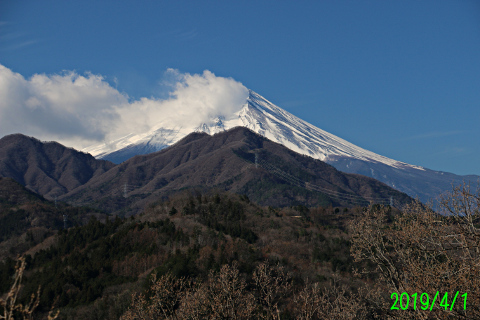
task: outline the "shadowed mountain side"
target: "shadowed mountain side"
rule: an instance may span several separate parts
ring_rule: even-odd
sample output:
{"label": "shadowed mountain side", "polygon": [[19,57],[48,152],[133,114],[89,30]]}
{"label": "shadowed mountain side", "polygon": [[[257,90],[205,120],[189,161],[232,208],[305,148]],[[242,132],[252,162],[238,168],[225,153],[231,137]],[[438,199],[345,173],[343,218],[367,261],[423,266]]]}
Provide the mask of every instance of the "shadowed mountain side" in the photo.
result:
{"label": "shadowed mountain side", "polygon": [[100,175],[115,166],[112,162],[97,160],[91,155],[68,148],[56,142],[42,142],[34,138],[25,136],[21,134],[14,134],[8,135],[0,139],[0,176],[13,178],[27,188],[46,197],[51,199],[66,193],[86,183],[93,177]]}
{"label": "shadowed mountain side", "polygon": [[23,186],[11,178],[0,177],[0,210],[3,211],[6,207],[11,206],[23,205],[29,203],[46,203],[47,201],[41,196],[27,189]]}
{"label": "shadowed mountain side", "polygon": [[[152,154],[137,156],[114,167],[104,174],[94,177],[87,183],[62,197],[66,201],[80,205],[88,204],[112,212],[118,212],[130,206],[137,212],[150,202],[185,188],[209,189],[214,188],[245,194],[251,199],[263,205],[280,206],[289,206],[299,204],[312,206],[328,204],[350,206],[369,203],[364,198],[377,198],[388,199],[392,195],[398,203],[405,203],[411,200],[408,196],[391,188],[376,180],[358,175],[346,174],[321,161],[294,152],[243,127],[239,127],[211,136],[204,133],[192,133],[171,147]],[[254,166],[256,151],[258,167]]]}

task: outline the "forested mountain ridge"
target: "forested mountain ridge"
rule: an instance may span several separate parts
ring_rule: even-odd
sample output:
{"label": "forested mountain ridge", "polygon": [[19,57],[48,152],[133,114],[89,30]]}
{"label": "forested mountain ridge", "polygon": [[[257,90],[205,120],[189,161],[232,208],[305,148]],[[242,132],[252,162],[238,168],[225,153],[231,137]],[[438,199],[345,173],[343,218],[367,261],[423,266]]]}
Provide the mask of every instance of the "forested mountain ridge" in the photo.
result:
{"label": "forested mountain ridge", "polygon": [[278,207],[295,205],[322,206],[336,205],[345,206],[366,205],[372,201],[378,203],[390,203],[391,198],[398,204],[404,204],[412,200],[406,195],[374,179],[354,174],[344,174],[324,162],[294,152],[279,144],[269,140],[244,127],[237,127],[211,136],[204,133],[192,133],[169,148],[146,155],[136,156],[114,167],[61,197],[66,201],[79,205],[91,205],[110,212],[120,212],[126,208],[132,212],[139,212],[150,202],[158,198],[167,196],[186,188],[205,190],[213,188],[244,194],[259,204]]}
{"label": "forested mountain ridge", "polygon": [[115,165],[110,162],[102,160],[97,160],[91,155],[68,148],[56,142],[43,142],[31,137],[20,134],[11,134],[0,139],[0,176],[7,177],[11,177],[29,189],[50,199],[70,191],[86,183],[93,177],[101,174],[107,171]]}
{"label": "forested mountain ridge", "polygon": [[204,133],[192,133],[174,145],[158,152],[132,158],[118,165],[102,160],[97,160],[90,155],[67,148],[55,142],[42,142],[36,139],[17,134],[0,138],[0,176],[10,177],[50,200],[60,199],[79,206],[91,206],[111,213],[130,214],[141,212],[148,203],[160,197],[165,197],[186,188],[227,190],[246,195],[260,204],[279,207],[295,205],[322,206],[335,205],[348,206],[365,205],[371,202],[392,204],[390,198],[398,205],[411,201],[409,197],[373,179],[353,174],[344,174],[326,163],[294,152],[244,127],[237,127],[211,136]]}

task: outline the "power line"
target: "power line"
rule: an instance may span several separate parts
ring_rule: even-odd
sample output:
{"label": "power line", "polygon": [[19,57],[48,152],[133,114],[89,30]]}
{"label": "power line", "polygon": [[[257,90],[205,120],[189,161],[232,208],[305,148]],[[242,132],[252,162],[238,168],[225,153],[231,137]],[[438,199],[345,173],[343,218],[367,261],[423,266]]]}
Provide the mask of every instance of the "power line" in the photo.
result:
{"label": "power line", "polygon": [[138,188],[140,188],[143,186],[132,185],[125,183],[124,184],[121,189],[123,194],[123,197],[126,198],[128,197],[128,193],[129,193]]}
{"label": "power line", "polygon": [[285,180],[291,184],[314,191],[320,192],[328,195],[339,200],[347,201],[351,202],[360,203],[368,203],[368,200],[356,195],[329,190],[327,189],[302,180],[296,177],[291,175],[280,169],[262,160],[260,162],[261,166],[283,180]]}
{"label": "power line", "polygon": [[[375,198],[371,197],[364,197],[354,194],[338,191],[330,190],[299,178],[288,173],[260,158],[258,152],[255,152],[255,168],[261,167],[283,180],[293,185],[310,190],[320,192],[338,200],[346,201],[355,204],[367,204],[374,203],[394,206],[398,202],[391,196],[388,198],[383,198],[379,197]],[[251,162],[246,159],[242,159],[247,162]]]}

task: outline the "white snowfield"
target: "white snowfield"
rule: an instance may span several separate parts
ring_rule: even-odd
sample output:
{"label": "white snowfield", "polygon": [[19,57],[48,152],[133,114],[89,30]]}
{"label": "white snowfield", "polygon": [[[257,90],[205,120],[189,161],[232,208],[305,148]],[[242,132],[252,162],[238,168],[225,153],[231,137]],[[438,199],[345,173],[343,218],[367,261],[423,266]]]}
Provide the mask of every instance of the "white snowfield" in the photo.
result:
{"label": "white snowfield", "polygon": [[333,160],[337,157],[347,157],[370,162],[381,163],[400,169],[410,168],[426,170],[422,167],[412,165],[385,157],[359,147],[308,123],[275,105],[253,91],[249,91],[249,96],[241,110],[228,116],[214,116],[209,123],[200,123],[193,127],[169,127],[167,123],[160,122],[154,129],[143,134],[129,135],[108,143],[82,149],[97,158],[104,158],[113,152],[132,147],[142,145],[150,152],[158,151],[175,143],[190,133],[195,132],[205,132],[211,135],[226,130],[239,126],[247,127],[253,131],[298,153],[310,156],[323,161]]}

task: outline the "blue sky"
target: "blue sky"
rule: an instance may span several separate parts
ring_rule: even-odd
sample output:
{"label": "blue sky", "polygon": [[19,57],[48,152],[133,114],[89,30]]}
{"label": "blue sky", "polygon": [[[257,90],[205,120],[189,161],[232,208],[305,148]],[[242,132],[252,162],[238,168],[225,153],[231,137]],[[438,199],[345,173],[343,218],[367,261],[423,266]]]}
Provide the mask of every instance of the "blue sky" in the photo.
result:
{"label": "blue sky", "polygon": [[[169,68],[188,74],[201,74],[207,69],[219,77],[230,77],[295,115],[323,129],[362,147],[393,159],[433,169],[461,174],[480,174],[480,1],[430,0],[416,1],[199,1],[23,1],[0,0],[0,64],[5,67],[0,72],[12,72],[9,79],[29,80],[34,74],[44,74],[48,77],[72,75],[83,76],[93,83],[93,75],[110,86],[105,93],[114,88],[133,102],[144,97],[157,99],[167,97]],[[106,103],[123,99],[113,92]],[[29,132],[26,123],[24,128],[19,124],[17,132]],[[5,111],[0,114],[5,119],[9,113]],[[47,126],[49,117],[42,122]]]}

